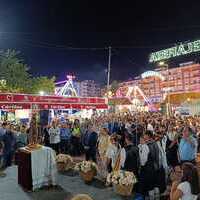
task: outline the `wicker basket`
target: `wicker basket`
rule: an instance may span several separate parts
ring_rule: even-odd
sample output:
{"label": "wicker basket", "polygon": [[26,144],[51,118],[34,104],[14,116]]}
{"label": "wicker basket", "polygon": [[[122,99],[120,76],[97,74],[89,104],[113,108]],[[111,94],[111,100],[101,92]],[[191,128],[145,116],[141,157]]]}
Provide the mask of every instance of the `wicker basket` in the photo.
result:
{"label": "wicker basket", "polygon": [[93,179],[95,175],[95,171],[94,170],[90,170],[92,171],[88,171],[87,173],[80,172],[80,175],[85,182],[91,182]]}
{"label": "wicker basket", "polygon": [[132,195],[133,185],[133,184],[127,186],[116,184],[114,186],[113,184],[114,190],[117,194],[118,194],[122,196],[131,196]]}

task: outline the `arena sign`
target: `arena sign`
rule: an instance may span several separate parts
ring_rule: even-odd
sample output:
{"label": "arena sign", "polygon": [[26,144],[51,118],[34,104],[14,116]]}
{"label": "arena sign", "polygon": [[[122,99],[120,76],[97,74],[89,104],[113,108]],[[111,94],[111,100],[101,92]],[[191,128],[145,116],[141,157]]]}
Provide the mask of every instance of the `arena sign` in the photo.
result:
{"label": "arena sign", "polygon": [[163,60],[164,60],[175,57],[192,53],[200,51],[200,40],[196,40],[196,41],[186,43],[178,45],[177,46],[166,49],[151,53],[149,58],[149,62],[151,63],[156,62]]}
{"label": "arena sign", "polygon": [[154,71],[147,71],[141,74],[142,79],[150,77],[154,77],[152,76],[157,77],[163,81],[165,79],[163,75],[161,73]]}

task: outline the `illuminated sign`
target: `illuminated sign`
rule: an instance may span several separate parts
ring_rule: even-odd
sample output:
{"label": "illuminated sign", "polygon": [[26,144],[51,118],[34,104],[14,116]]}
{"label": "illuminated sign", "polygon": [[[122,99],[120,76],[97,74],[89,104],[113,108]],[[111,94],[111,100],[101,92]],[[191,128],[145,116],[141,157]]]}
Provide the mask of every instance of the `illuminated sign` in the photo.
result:
{"label": "illuminated sign", "polygon": [[168,59],[170,58],[179,56],[189,54],[191,53],[200,51],[200,40],[196,40],[196,41],[186,43],[178,45],[177,46],[166,49],[151,53],[150,55],[149,62],[155,62]]}
{"label": "illuminated sign", "polygon": [[154,71],[147,71],[142,74],[141,75],[142,79],[150,77],[155,76],[159,78],[163,81],[165,79],[163,75],[158,72]]}

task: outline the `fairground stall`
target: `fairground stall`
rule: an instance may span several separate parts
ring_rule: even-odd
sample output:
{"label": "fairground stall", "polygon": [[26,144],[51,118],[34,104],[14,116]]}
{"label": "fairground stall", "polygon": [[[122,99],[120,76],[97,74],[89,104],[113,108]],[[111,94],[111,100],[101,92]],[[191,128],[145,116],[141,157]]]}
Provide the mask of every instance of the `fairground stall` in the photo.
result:
{"label": "fairground stall", "polygon": [[28,120],[30,117],[32,112],[38,112],[45,111],[49,115],[56,115],[60,110],[59,114],[65,111],[66,114],[73,113],[69,111],[75,110],[83,113],[80,114],[88,117],[95,112],[107,110],[108,106],[107,107],[106,99],[98,97],[90,97],[86,98],[80,97],[73,97],[51,96],[42,96],[23,94],[0,93],[0,102],[1,120],[5,119],[11,121],[16,120]]}

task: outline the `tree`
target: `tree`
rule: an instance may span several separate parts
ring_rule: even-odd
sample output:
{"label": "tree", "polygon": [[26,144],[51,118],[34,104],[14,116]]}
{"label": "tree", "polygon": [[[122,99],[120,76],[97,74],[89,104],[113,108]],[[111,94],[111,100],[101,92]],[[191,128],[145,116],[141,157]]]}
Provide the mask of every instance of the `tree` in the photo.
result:
{"label": "tree", "polygon": [[19,56],[19,52],[12,50],[8,49],[8,50],[0,52],[0,92],[17,92],[28,93],[37,94],[41,91],[43,91],[48,94],[50,94],[54,93],[55,87],[55,77],[49,78],[44,76],[38,77],[31,77],[31,75],[28,70],[30,69],[27,66]]}
{"label": "tree", "polygon": [[31,93],[34,94],[39,94],[41,90],[42,91],[46,94],[53,94],[55,90],[55,77],[49,78],[45,76],[39,76],[41,77],[36,77],[32,79],[31,87],[30,90],[31,88]]}
{"label": "tree", "polygon": [[111,83],[110,88],[110,89],[112,92],[113,94],[114,92],[114,95],[119,87],[119,85],[118,81],[115,80]]}
{"label": "tree", "polygon": [[19,56],[19,52],[16,52],[18,51],[8,49],[7,51],[1,51],[0,54],[0,79],[1,81],[5,81],[5,84],[3,90],[9,92],[24,92],[28,91],[29,86],[30,82],[30,74],[28,73],[28,69],[27,65],[23,63],[23,59],[22,61],[18,56]]}

